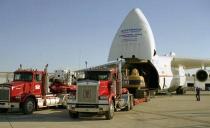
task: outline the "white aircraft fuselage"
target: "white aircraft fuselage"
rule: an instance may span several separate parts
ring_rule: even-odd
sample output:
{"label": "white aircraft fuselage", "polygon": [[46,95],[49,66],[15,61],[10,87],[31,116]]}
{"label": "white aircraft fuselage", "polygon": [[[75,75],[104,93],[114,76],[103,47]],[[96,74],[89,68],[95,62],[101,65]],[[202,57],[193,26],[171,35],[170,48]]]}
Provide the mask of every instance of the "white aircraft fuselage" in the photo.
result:
{"label": "white aircraft fuselage", "polygon": [[[155,42],[153,34],[149,24],[146,18],[140,9],[136,8],[131,11],[127,16],[121,25],[116,34],[112,43],[109,54],[108,61],[114,61],[118,59],[116,58],[133,58],[133,57],[137,58],[141,60],[149,60],[154,66],[158,73],[159,81],[158,79],[160,89],[166,89],[170,91],[174,91],[175,90],[180,86],[186,85],[185,84],[186,79],[185,76],[185,72],[183,68],[183,66],[180,66],[172,67],[172,61],[175,55],[172,52],[170,55],[162,56],[158,56],[156,53]],[[149,76],[154,74],[148,70],[150,69],[146,69]],[[152,81],[151,78],[150,81]]]}

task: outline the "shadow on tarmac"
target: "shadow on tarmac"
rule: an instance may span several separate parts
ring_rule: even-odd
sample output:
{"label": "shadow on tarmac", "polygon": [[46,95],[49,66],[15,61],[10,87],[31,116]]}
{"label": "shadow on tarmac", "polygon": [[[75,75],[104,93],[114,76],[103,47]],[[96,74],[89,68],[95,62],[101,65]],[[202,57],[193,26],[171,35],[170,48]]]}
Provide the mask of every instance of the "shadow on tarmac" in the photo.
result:
{"label": "shadow on tarmac", "polygon": [[42,110],[36,111],[32,114],[26,115],[22,113],[18,112],[14,112],[0,113],[0,122],[72,122],[89,121],[97,121],[106,120],[104,115],[97,115],[81,113],[79,118],[75,119],[70,118],[67,110],[65,109],[45,109],[47,110]]}

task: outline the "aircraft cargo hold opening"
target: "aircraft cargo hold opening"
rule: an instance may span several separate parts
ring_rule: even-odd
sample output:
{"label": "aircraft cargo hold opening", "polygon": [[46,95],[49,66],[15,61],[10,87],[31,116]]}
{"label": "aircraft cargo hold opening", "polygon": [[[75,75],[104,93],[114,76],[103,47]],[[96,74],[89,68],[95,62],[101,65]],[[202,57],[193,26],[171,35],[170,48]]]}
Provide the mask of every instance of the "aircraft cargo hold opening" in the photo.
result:
{"label": "aircraft cargo hold opening", "polygon": [[[125,76],[131,76],[134,71],[138,73],[136,74],[140,76],[144,78],[143,79],[145,83],[145,87],[142,88],[146,88],[150,90],[155,90],[159,89],[159,76],[157,71],[153,64],[148,60],[140,60],[136,58],[131,58],[133,59],[128,58],[130,59],[126,59],[126,63],[124,64],[122,69],[124,70],[123,72],[128,75]],[[135,84],[136,82],[134,81],[131,83],[131,80],[129,84],[131,86],[130,84]],[[137,71],[134,70],[138,69],[137,70]],[[142,81],[142,79],[139,80]]]}

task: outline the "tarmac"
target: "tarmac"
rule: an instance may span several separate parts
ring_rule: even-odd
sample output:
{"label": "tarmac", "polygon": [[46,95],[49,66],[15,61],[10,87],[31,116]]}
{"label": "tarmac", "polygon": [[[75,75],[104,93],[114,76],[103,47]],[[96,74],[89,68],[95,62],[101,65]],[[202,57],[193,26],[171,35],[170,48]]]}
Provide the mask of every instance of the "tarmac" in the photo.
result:
{"label": "tarmac", "polygon": [[0,113],[0,128],[25,128],[23,127],[32,128],[210,128],[210,92],[202,92],[201,97],[201,101],[196,101],[195,97],[194,92],[189,92],[185,95],[178,96],[176,95],[172,95],[156,96],[149,101],[150,102],[145,102],[134,107],[134,109],[130,111],[125,111],[115,112],[114,118],[111,120],[105,120],[105,116],[99,116],[83,115],[78,119],[73,119],[69,118],[67,110],[63,109],[47,109],[34,112],[34,114],[30,115],[24,115],[20,113]]}

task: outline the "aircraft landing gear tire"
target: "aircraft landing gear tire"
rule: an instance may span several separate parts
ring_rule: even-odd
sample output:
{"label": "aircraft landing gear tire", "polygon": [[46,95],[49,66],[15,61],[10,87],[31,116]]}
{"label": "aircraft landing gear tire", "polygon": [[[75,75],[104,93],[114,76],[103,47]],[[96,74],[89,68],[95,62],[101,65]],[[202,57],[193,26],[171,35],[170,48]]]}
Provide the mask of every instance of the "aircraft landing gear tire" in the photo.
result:
{"label": "aircraft landing gear tire", "polygon": [[176,94],[178,95],[182,95],[186,93],[186,91],[182,88],[180,87],[176,89]]}

